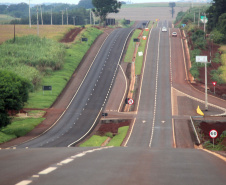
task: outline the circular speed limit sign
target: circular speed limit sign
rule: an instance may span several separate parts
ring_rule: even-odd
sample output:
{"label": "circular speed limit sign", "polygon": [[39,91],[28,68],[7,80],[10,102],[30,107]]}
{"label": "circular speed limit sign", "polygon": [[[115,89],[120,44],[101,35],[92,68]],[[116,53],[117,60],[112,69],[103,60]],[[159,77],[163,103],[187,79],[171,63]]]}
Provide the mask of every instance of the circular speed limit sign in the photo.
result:
{"label": "circular speed limit sign", "polygon": [[216,130],[212,130],[209,132],[209,136],[213,139],[217,137],[218,133]]}
{"label": "circular speed limit sign", "polygon": [[134,104],[134,100],[130,98],[129,100],[128,98],[128,103],[129,105],[133,105]]}

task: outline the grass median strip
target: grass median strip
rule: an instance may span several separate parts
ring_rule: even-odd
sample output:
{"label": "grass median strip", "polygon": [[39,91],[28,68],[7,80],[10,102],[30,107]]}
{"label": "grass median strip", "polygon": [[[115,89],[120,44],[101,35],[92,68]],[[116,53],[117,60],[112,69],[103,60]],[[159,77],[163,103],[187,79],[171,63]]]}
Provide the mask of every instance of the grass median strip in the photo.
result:
{"label": "grass median strip", "polygon": [[[120,127],[118,130],[118,134],[113,137],[112,137],[111,141],[106,145],[108,146],[112,146],[116,147],[121,145],[124,139],[125,138],[129,128],[129,126],[123,126],[125,127]],[[93,135],[90,139],[81,144],[80,147],[97,147],[101,146],[108,137],[109,135],[109,133],[106,133],[106,136]]]}

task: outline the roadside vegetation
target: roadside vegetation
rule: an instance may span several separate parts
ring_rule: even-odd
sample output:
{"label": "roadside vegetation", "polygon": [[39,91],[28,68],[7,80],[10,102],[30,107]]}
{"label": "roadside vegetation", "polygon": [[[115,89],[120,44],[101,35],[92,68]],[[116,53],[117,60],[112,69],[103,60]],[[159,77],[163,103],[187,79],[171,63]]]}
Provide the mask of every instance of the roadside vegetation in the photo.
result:
{"label": "roadside vegetation", "polygon": [[[224,46],[225,42],[226,31],[224,26],[222,25],[225,20],[224,11],[221,6],[219,1],[217,0],[212,6],[207,6],[190,8],[187,12],[179,12],[175,21],[176,27],[179,27],[185,30],[188,39],[190,50],[190,55],[192,66],[190,69],[192,76],[198,81],[200,81],[200,69],[204,67],[204,64],[196,63],[196,55],[208,55],[213,48],[211,47],[218,47],[223,46],[217,51],[213,51],[216,53],[212,53],[211,62],[219,64],[220,67],[217,69],[213,69],[210,74],[212,80],[217,82],[217,84],[226,84],[226,60],[225,56],[226,50]],[[204,34],[204,25],[199,18],[199,12],[206,12],[208,20],[206,27],[207,32]],[[214,11],[212,12],[212,8],[219,8],[219,12]],[[212,17],[208,17],[208,13],[214,13]],[[213,18],[214,17],[216,22],[213,24]],[[183,23],[187,26],[182,27]],[[211,67],[211,64],[208,64],[208,67]],[[210,57],[208,56],[208,57],[210,61]]]}
{"label": "roadside vegetation", "polygon": [[111,138],[110,142],[105,146],[112,146],[117,147],[121,146],[122,143],[124,139],[125,138],[129,128],[129,126],[123,126],[125,127],[120,127],[118,130],[118,134],[114,136],[113,135],[112,133],[107,132],[105,135],[105,136],[94,135],[88,140],[81,144],[80,147],[97,147],[101,146],[109,137]]}
{"label": "roadside vegetation", "polygon": [[220,136],[220,138],[216,139],[214,146],[213,143],[209,141],[206,141],[203,145],[203,147],[209,150],[220,151],[226,151],[225,138],[226,140],[226,131],[224,131]]}
{"label": "roadside vegetation", "polygon": [[[40,113],[33,112],[30,116],[24,118],[12,117],[7,116],[8,110],[19,110],[23,107],[39,109],[49,108],[63,89],[73,73],[90,47],[97,37],[102,33],[98,28],[89,27],[79,34],[75,42],[70,45],[64,45],[52,40],[35,36],[26,36],[17,38],[15,43],[11,39],[0,46],[0,72],[1,70],[13,79],[18,75],[17,79],[21,79],[23,83],[27,82],[27,85],[20,86],[17,82],[18,88],[14,82],[9,86],[11,82],[3,86],[4,79],[0,81],[1,90],[1,99],[9,100],[9,107],[3,107],[4,102],[0,101],[0,107],[3,108],[0,112],[1,121],[0,132],[0,142],[4,142],[11,139],[24,135],[44,120],[44,118],[34,116]],[[18,102],[18,99],[13,98],[20,87],[22,87],[22,100]],[[52,85],[52,92],[45,92],[43,95],[42,86],[45,85]],[[81,42],[82,37],[88,38],[88,42]],[[11,107],[12,101],[16,102],[17,107]],[[11,92],[14,94],[14,96],[7,96]],[[9,87],[12,86],[12,91],[9,91]],[[8,98],[2,97],[5,93]],[[6,117],[5,122],[2,119]],[[1,77],[5,77],[2,74]],[[29,94],[29,98],[28,100],[28,92]],[[23,79],[27,80],[24,82]]]}
{"label": "roadside vegetation", "polygon": [[[138,37],[142,30],[140,29],[136,29],[133,33],[130,39],[128,48],[127,49],[125,57],[124,62],[127,62],[132,63],[133,56],[135,48],[135,42],[133,40]],[[146,40],[143,40],[141,36],[140,42],[140,44],[138,48],[138,52],[142,52],[144,54],[148,37],[149,32],[151,27],[152,27],[152,23],[150,21],[148,28],[150,29],[147,31],[143,30],[143,34],[142,36],[146,36]],[[139,56],[137,52],[137,54],[135,64],[135,74],[140,76],[143,63],[143,56]]]}

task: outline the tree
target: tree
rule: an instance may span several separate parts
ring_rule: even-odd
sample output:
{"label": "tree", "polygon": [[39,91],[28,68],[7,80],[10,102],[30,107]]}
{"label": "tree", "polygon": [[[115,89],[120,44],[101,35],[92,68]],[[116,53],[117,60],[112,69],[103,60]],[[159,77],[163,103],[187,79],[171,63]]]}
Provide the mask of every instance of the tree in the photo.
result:
{"label": "tree", "polygon": [[206,13],[207,13],[208,22],[207,25],[207,29],[209,30],[213,30],[216,26],[219,20],[219,16],[220,18],[221,14],[226,13],[226,5],[225,0],[214,0],[213,4],[209,8]]}
{"label": "tree", "polygon": [[176,3],[174,2],[170,2],[169,5],[172,9],[171,11],[172,13],[172,19],[175,11],[174,8],[176,5]]}
{"label": "tree", "polygon": [[78,4],[78,7],[82,7],[88,9],[93,8],[92,0],[80,0]]}
{"label": "tree", "polygon": [[104,23],[103,22],[106,18],[109,13],[118,13],[120,8],[121,8],[121,2],[117,2],[117,0],[92,0],[93,6],[96,7],[92,9],[92,10],[96,16],[100,17],[100,23]]}
{"label": "tree", "polygon": [[13,73],[8,71],[0,70],[0,127],[1,127],[5,126],[10,123],[8,116],[8,110],[20,110],[23,106],[26,101],[27,103],[28,98],[28,94],[31,87],[31,85],[29,81],[16,75]]}

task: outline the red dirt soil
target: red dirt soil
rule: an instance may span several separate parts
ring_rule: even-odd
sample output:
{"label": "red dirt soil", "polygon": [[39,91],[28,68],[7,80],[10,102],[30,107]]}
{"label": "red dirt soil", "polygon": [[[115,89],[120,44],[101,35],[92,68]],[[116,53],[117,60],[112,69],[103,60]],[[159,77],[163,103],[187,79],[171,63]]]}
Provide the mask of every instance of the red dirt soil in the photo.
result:
{"label": "red dirt soil", "polygon": [[69,42],[73,42],[76,37],[83,29],[84,28],[73,28],[75,29],[71,29],[64,37],[60,42],[68,43]]}
{"label": "red dirt soil", "polygon": [[113,123],[107,123],[101,124],[101,125],[96,133],[97,134],[101,136],[105,135],[105,133],[110,132],[114,134],[117,134],[118,132],[118,128],[125,126],[129,126],[130,122],[131,121],[123,121],[125,122]]}

